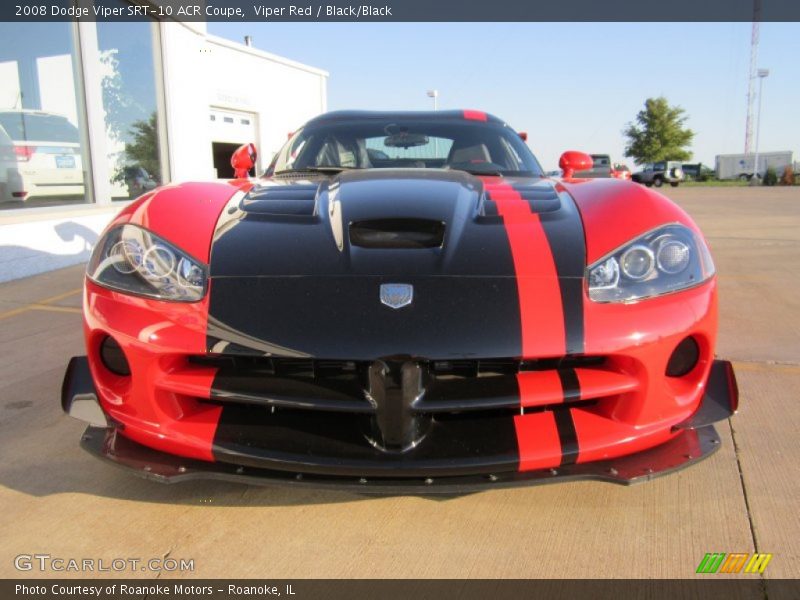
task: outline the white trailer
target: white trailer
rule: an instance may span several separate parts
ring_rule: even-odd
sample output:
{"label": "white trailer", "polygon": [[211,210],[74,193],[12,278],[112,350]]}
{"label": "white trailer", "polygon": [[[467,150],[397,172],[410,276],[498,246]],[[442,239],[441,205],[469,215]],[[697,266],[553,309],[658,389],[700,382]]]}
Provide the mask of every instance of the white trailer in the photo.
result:
{"label": "white trailer", "polygon": [[[716,177],[722,179],[750,178],[754,171],[755,154],[726,154],[716,156],[715,165]],[[777,151],[775,152],[758,152],[758,174],[762,177],[770,167],[774,168],[780,178],[784,168],[793,164],[793,151]]]}

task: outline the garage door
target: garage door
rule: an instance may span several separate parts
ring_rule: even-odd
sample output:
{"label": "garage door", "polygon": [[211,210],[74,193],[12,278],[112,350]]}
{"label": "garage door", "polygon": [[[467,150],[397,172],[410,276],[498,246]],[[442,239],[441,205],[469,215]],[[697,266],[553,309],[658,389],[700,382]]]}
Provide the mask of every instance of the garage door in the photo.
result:
{"label": "garage door", "polygon": [[230,164],[230,155],[240,145],[252,142],[259,146],[257,122],[257,117],[255,113],[210,107],[211,150],[215,169],[218,178],[224,179],[233,178],[233,170]]}

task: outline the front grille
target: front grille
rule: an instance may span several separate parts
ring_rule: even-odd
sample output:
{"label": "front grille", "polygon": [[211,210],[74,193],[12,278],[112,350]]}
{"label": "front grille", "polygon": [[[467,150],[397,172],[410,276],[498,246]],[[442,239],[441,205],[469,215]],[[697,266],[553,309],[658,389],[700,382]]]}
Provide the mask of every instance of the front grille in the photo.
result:
{"label": "front grille", "polygon": [[356,372],[360,363],[353,361],[330,360],[294,359],[284,359],[265,357],[251,356],[217,355],[210,354],[190,357],[189,362],[196,365],[236,371],[244,373],[259,373],[264,376],[315,378],[340,377],[351,376]]}
{"label": "front grille", "polygon": [[[237,355],[207,354],[188,357],[191,364],[209,367],[243,369],[255,369],[265,374],[288,375],[307,377],[327,377],[344,376],[354,373],[360,368],[366,368],[370,363],[365,361],[283,358]],[[516,374],[520,372],[583,367],[597,367],[604,364],[605,356],[568,356],[564,357],[529,360],[520,360],[509,358],[470,360],[416,361],[430,368],[437,376],[452,375],[467,377]]]}
{"label": "front grille", "polygon": [[[190,357],[190,364],[218,369],[210,400],[222,402],[238,402],[276,407],[344,412],[375,413],[377,409],[375,368],[378,364],[383,373],[380,385],[401,389],[408,385],[402,373],[413,367],[418,383],[409,410],[416,413],[434,413],[505,409],[518,410],[520,406],[518,376],[531,377],[538,373],[571,369],[603,369],[604,357],[567,357],[532,360],[501,359],[424,361],[401,360],[372,362],[339,360],[303,359],[224,355],[203,355]],[[554,390],[550,398],[544,397],[542,406],[564,402],[559,390]]]}
{"label": "front grille", "polygon": [[502,375],[515,375],[520,372],[552,370],[585,367],[597,367],[604,363],[604,357],[594,356],[582,356],[578,357],[563,357],[520,361],[513,359],[459,360],[447,361],[433,361],[429,363],[434,374],[438,377],[450,376],[469,377],[480,377]]}
{"label": "front grille", "polygon": [[[255,405],[282,411],[322,411],[350,413],[364,426],[364,434],[373,446],[388,451],[404,451],[420,443],[435,422],[471,415],[480,419],[552,409],[567,402],[586,404],[634,390],[640,383],[632,376],[614,371],[603,357],[574,356],[550,359],[529,360],[503,359],[426,361],[398,358],[370,362],[360,361],[282,358],[211,354],[191,357],[189,369],[215,368],[214,378],[208,401],[223,404]],[[579,382],[580,390],[573,389],[567,382]],[[176,383],[173,392],[186,393],[180,386]],[[180,382],[180,376],[174,373],[171,377]]]}

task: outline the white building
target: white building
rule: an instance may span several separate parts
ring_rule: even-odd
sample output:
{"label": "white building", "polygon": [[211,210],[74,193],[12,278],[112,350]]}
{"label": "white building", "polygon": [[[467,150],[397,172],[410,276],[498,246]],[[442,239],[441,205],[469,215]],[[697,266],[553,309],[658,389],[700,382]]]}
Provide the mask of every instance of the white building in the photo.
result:
{"label": "white building", "polygon": [[326,111],[327,72],[208,34],[204,23],[152,22],[0,23],[0,282],[86,261],[101,230],[123,205],[153,186],[173,181],[200,180],[232,177],[229,159],[233,148],[254,141],[259,149],[259,173],[292,132],[313,116]]}

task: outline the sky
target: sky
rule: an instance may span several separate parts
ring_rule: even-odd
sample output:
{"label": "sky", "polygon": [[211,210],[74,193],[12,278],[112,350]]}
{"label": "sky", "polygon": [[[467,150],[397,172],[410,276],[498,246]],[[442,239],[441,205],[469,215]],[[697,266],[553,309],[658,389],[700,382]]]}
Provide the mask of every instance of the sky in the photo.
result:
{"label": "sky", "polygon": [[[663,96],[686,110],[687,126],[695,131],[691,159],[713,167],[716,154],[743,153],[750,53],[751,23],[256,23],[208,23],[209,33],[238,41],[251,34],[254,47],[329,71],[328,109],[429,110],[433,106],[426,90],[439,90],[439,109],[468,108],[488,111],[529,135],[528,143],[546,170],[555,169],[561,152],[570,149],[611,154],[613,161],[635,166],[632,159],[623,157],[625,139],[621,131],[634,119],[648,97]],[[761,23],[758,66],[771,70],[764,83],[759,146],[761,151],[792,150],[800,161],[800,23]],[[291,129],[302,124],[286,124]]]}

